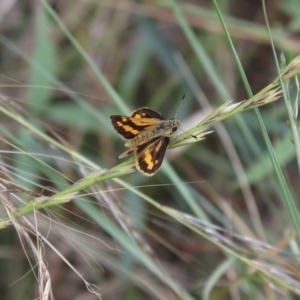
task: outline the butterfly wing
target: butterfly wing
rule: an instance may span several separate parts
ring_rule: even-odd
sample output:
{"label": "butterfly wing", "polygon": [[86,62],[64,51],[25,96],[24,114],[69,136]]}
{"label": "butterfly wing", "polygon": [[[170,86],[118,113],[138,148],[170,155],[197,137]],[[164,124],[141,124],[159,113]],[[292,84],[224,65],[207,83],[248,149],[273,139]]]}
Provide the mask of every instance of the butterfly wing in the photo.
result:
{"label": "butterfly wing", "polygon": [[147,107],[142,107],[132,112],[131,117],[136,118],[144,118],[155,119],[162,120],[164,119],[162,115],[159,113]]}
{"label": "butterfly wing", "polygon": [[139,131],[141,131],[139,127],[135,125],[136,124],[130,120],[133,118],[129,117],[120,115],[113,115],[109,117],[114,128],[123,138],[127,139],[131,139],[141,132]]}
{"label": "butterfly wing", "polygon": [[136,147],[135,155],[136,157],[135,162],[136,160],[136,167],[140,172],[146,176],[152,176],[158,171],[161,166],[170,140],[169,137],[157,137],[143,144]]}
{"label": "butterfly wing", "polygon": [[151,126],[156,125],[160,121],[164,119],[161,114],[154,111],[146,107],[138,109],[134,111],[130,117],[119,115],[112,115],[110,118],[112,124],[115,129],[123,138],[127,139],[131,139],[143,131],[147,130]]}

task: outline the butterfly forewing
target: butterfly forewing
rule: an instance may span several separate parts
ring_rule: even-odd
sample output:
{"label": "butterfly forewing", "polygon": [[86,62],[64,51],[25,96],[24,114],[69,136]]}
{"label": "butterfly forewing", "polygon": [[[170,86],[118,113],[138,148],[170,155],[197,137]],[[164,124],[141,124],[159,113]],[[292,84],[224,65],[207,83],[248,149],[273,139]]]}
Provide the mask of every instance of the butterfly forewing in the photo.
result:
{"label": "butterfly forewing", "polygon": [[120,115],[113,115],[110,117],[111,121],[111,122],[114,128],[123,138],[127,139],[131,139],[140,133],[139,127],[135,125],[131,120],[130,122],[130,117],[128,117]]}
{"label": "butterfly forewing", "polygon": [[133,112],[131,116],[131,117],[136,118],[145,118],[156,119],[163,120],[164,119],[162,115],[159,113],[155,111],[154,111],[147,107],[142,107],[144,108],[140,108],[134,111]]}
{"label": "butterfly forewing", "polygon": [[123,138],[127,139],[131,139],[140,133],[148,129],[148,127],[156,124],[163,119],[162,115],[146,107],[144,107],[134,111],[130,117],[125,116],[121,115],[113,115],[110,117],[112,125],[115,129]]}

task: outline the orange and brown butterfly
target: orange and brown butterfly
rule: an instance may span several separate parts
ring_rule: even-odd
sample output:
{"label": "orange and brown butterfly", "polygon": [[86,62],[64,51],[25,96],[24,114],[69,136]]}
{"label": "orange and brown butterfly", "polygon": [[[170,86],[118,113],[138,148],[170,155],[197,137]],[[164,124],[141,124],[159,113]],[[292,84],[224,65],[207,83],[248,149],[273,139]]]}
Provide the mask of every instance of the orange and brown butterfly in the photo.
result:
{"label": "orange and brown butterfly", "polygon": [[119,156],[120,159],[127,156],[134,152],[135,154],[135,165],[138,171],[139,171],[146,176],[153,176],[158,171],[161,166],[171,137],[177,130],[180,126],[180,120],[177,119],[165,120],[161,114],[147,107],[142,107],[132,112],[131,117],[120,115],[112,115],[110,118],[112,124],[116,131],[124,138],[129,140],[124,145],[130,149]]}

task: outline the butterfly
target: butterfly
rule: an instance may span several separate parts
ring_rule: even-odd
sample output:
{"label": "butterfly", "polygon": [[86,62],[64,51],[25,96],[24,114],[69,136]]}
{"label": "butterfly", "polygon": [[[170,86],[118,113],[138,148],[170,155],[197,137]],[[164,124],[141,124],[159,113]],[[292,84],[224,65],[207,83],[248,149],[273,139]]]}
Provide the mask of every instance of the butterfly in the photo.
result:
{"label": "butterfly", "polygon": [[176,119],[165,120],[161,114],[147,107],[142,107],[132,112],[131,116],[115,115],[110,116],[111,123],[116,131],[124,138],[129,140],[124,145],[130,149],[120,155],[119,159],[127,156],[134,152],[135,154],[135,165],[138,171],[147,176],[152,176],[160,169],[168,146],[170,141],[170,137],[175,133],[180,126],[180,120],[175,118]]}

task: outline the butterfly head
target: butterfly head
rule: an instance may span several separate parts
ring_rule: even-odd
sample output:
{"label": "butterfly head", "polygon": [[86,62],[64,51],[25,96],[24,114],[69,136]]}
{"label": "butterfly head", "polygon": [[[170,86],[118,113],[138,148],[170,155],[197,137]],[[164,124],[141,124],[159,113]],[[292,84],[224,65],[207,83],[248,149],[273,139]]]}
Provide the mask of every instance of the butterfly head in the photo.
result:
{"label": "butterfly head", "polygon": [[181,123],[179,119],[171,119],[167,121],[166,121],[168,125],[166,129],[165,130],[165,134],[166,132],[165,136],[170,136],[178,130],[179,127],[180,129]]}

